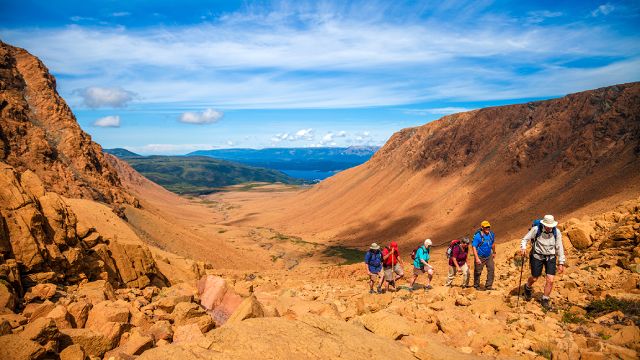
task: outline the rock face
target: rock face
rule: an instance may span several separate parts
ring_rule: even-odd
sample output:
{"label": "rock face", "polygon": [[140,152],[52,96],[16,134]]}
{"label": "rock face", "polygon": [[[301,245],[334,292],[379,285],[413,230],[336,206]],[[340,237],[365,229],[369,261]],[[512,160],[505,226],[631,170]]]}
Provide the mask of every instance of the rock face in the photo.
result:
{"label": "rock face", "polygon": [[26,51],[0,42],[0,143],[0,159],[23,173],[27,168],[40,178],[46,190],[65,196],[93,199],[112,204],[137,204],[136,199],[123,190],[117,174],[107,162],[100,146],[92,141],[90,136],[83,132],[70,109],[57,92],[55,80],[41,61]]}
{"label": "rock face", "polygon": [[337,174],[288,201],[282,216],[268,225],[301,236],[321,233],[328,239],[339,240],[343,246],[363,246],[372,242],[385,243],[392,239],[398,241],[404,252],[412,250],[401,246],[406,240],[417,241],[428,233],[439,245],[468,232],[486,219],[501,224],[499,235],[502,240],[521,235],[525,228],[536,217],[551,213],[557,218],[596,202],[604,206],[640,196],[640,83],[629,83],[568,95],[562,98],[523,104],[486,108],[447,116],[419,127],[404,129],[394,134],[380,150],[365,164]]}
{"label": "rock face", "polygon": [[[98,236],[90,243],[78,236],[76,215],[61,196],[55,193],[44,191],[39,178],[29,171],[20,173],[7,164],[0,162],[0,222],[4,224],[2,233],[0,249],[0,265],[5,271],[0,272],[0,278],[4,278],[13,288],[10,292],[21,295],[25,287],[35,286],[25,296],[25,301],[38,300],[45,300],[55,295],[56,288],[54,284],[62,282],[75,283],[85,280],[106,280],[114,286],[144,287],[154,282],[162,283],[164,278],[158,270],[149,250],[141,241],[134,243],[122,243],[114,239],[109,239]],[[11,296],[3,294],[0,298],[7,307],[11,307]],[[92,235],[96,234],[95,230],[83,230],[85,239]]]}

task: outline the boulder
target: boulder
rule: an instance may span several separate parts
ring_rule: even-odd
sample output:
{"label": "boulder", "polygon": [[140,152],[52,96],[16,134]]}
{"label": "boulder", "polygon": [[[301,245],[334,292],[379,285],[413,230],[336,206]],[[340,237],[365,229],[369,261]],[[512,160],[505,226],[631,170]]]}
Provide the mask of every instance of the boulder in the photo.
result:
{"label": "boulder", "polygon": [[55,296],[57,288],[55,284],[46,283],[44,284],[38,284],[30,288],[27,292],[24,297],[25,302],[29,303],[35,300],[48,300]]}
{"label": "boulder", "polygon": [[75,229],[77,221],[75,214],[73,212],[59,195],[55,193],[50,192],[42,196],[38,200],[46,223],[47,235],[57,246],[70,246],[77,244],[77,238]]}
{"label": "boulder", "polygon": [[363,327],[377,335],[393,340],[397,340],[410,334],[410,325],[404,317],[385,311],[380,311],[376,313],[364,315],[356,319],[356,322],[362,323]]}
{"label": "boulder", "polygon": [[83,238],[82,237],[82,242],[84,242],[88,248],[93,248],[97,245],[103,242],[103,239],[101,235],[94,230],[94,231],[89,234]]}
{"label": "boulder", "polygon": [[1,336],[13,333],[12,332],[12,328],[11,323],[7,320],[0,320],[0,336]]}
{"label": "boulder", "polygon": [[581,224],[576,224],[569,228],[566,233],[573,247],[579,250],[584,250],[588,248],[592,245],[592,241],[590,236],[593,231],[594,230],[587,225]]}
{"label": "boulder", "polygon": [[31,303],[26,306],[23,311],[23,315],[29,318],[29,323],[39,318],[44,317],[51,311],[55,308],[55,304],[48,300],[42,303]]}
{"label": "boulder", "polygon": [[63,305],[58,305],[44,317],[53,320],[59,329],[69,328],[73,327],[74,320],[67,310]]}
{"label": "boulder", "polygon": [[21,314],[7,313],[9,314],[0,314],[0,321],[8,321],[12,329],[14,329],[22,325],[24,325],[28,323],[28,319],[24,316]]}
{"label": "boulder", "polygon": [[23,188],[26,192],[33,199],[37,199],[45,195],[45,189],[40,179],[34,172],[30,170],[25,170],[20,176],[20,183]]}
{"label": "boulder", "polygon": [[87,356],[84,350],[81,345],[76,344],[67,347],[59,354],[60,356],[60,360],[84,360],[88,357]]}
{"label": "boulder", "polygon": [[620,241],[631,240],[635,238],[635,232],[632,225],[625,225],[627,226],[622,226],[615,230],[611,236],[611,239],[615,241]]}
{"label": "boulder", "polygon": [[137,331],[133,331],[127,340],[124,344],[110,351],[105,354],[105,359],[116,358],[124,355],[124,357],[129,356],[139,355],[146,350],[150,349],[154,343],[152,336],[144,335]]}
{"label": "boulder", "polygon": [[14,311],[17,304],[17,298],[14,293],[13,288],[8,284],[1,280],[0,281],[0,309],[5,308],[10,309],[8,310]]}
{"label": "boulder", "polygon": [[157,321],[144,332],[149,335],[157,342],[160,340],[172,341],[174,332],[173,331],[171,325],[169,321],[163,320],[159,320],[161,321]]}
{"label": "boulder", "polygon": [[151,284],[151,278],[157,277],[159,273],[150,251],[146,245],[140,244],[123,244],[113,240],[109,245],[109,249],[116,266],[121,279],[127,287],[143,288]]}
{"label": "boulder", "polygon": [[173,335],[173,342],[176,343],[195,342],[204,338],[204,336],[200,329],[200,327],[196,324],[191,324],[187,325],[178,326],[175,331]]}
{"label": "boulder", "polygon": [[623,346],[640,345],[640,327],[633,325],[629,326],[625,326],[614,334],[609,341],[616,345]]}
{"label": "boulder", "polygon": [[156,307],[168,313],[172,312],[177,304],[184,302],[190,302],[193,300],[194,290],[190,285],[184,283],[180,283],[167,288],[161,290],[156,298],[154,303]]}
{"label": "boulder", "polygon": [[88,318],[85,327],[94,329],[99,328],[106,323],[112,322],[123,323],[129,323],[130,312],[128,303],[122,300],[115,301],[115,302],[107,300],[96,304],[93,307],[89,312]]}
{"label": "boulder", "polygon": [[251,318],[258,318],[264,316],[264,310],[262,306],[258,301],[254,295],[249,296],[251,297],[246,298],[227,320],[227,323],[232,322],[236,322],[244,320]]}
{"label": "boulder", "polygon": [[61,329],[60,344],[62,348],[76,344],[82,346],[87,355],[101,357],[108,351],[116,347],[122,334],[123,328],[122,324],[113,322],[104,324],[99,329]]}
{"label": "boulder", "polygon": [[44,345],[53,340],[57,340],[59,334],[58,329],[55,323],[52,319],[39,318],[25,326],[24,330],[19,335],[24,338],[38,343]]}
{"label": "boulder", "polygon": [[77,328],[83,328],[85,325],[88,318],[89,312],[92,306],[90,303],[84,300],[79,300],[72,303],[67,306],[67,310],[71,317],[72,321],[72,327]]}
{"label": "boulder", "polygon": [[116,296],[112,286],[105,280],[96,280],[98,281],[89,282],[81,284],[80,285],[77,291],[77,295],[78,297],[86,299],[89,303],[94,304],[107,300],[115,300]]}
{"label": "boulder", "polygon": [[30,360],[45,359],[48,351],[42,346],[36,342],[30,340],[19,335],[12,335],[0,336],[0,348],[2,352],[2,360]]}

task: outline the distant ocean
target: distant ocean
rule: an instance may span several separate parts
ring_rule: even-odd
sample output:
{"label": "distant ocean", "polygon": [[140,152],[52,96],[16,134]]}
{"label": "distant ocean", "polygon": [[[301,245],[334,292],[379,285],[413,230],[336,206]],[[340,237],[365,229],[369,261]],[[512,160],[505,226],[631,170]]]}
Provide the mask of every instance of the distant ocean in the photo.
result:
{"label": "distant ocean", "polygon": [[292,177],[309,181],[318,181],[323,180],[335,174],[340,171],[328,171],[306,170],[278,170]]}

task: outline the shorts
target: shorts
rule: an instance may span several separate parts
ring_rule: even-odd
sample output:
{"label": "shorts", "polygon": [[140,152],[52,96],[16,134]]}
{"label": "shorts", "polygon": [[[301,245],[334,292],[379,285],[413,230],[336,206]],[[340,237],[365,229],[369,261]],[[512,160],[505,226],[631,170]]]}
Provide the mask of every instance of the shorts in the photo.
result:
{"label": "shorts", "polygon": [[379,278],[380,274],[379,272],[377,273],[371,273],[369,274],[370,280],[375,281],[377,281]]}
{"label": "shorts", "polygon": [[556,275],[556,259],[555,255],[549,256],[544,256],[543,260],[537,259],[531,252],[530,259],[531,273],[533,277],[537,277],[541,276],[543,266],[545,269],[545,275]]}
{"label": "shorts", "polygon": [[385,279],[386,281],[390,282],[394,281],[394,277],[393,275],[394,273],[400,276],[404,275],[404,273],[402,267],[398,264],[396,264],[392,267],[384,267],[384,271]]}
{"label": "shorts", "polygon": [[413,269],[413,273],[416,277],[417,276],[428,273],[431,274],[433,274],[433,268],[431,265],[427,264],[420,268],[416,268],[415,265]]}

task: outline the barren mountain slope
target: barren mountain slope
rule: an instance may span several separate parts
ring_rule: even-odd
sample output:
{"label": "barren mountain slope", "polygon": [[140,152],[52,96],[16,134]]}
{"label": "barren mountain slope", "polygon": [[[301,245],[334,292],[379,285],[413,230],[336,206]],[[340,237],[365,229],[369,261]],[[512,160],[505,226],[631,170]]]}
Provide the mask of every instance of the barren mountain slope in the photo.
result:
{"label": "barren mountain slope", "polygon": [[258,218],[236,218],[233,223],[271,224],[284,232],[305,235],[313,234],[345,244],[361,246],[372,241],[385,242],[392,239],[417,241],[430,236],[439,244],[470,231],[483,219],[491,220],[500,240],[520,233],[532,219],[549,212],[561,217],[575,211],[592,212],[602,210],[611,204],[640,194],[640,83],[630,83],[569,95],[559,99],[483,109],[452,115],[416,128],[405,129],[393,135],[371,160],[363,165],[338,174],[310,190],[277,205],[262,204],[257,206],[274,207],[274,212]]}
{"label": "barren mountain slope", "polygon": [[24,50],[0,42],[0,104],[0,159],[19,171],[32,170],[43,182],[46,189],[70,197],[86,198],[109,203],[123,203],[134,204],[136,200],[122,189],[118,176],[105,160],[101,147],[92,141],[90,136],[82,131],[69,107],[57,93],[55,80],[41,61]]}

